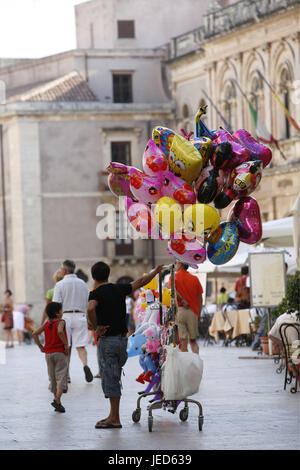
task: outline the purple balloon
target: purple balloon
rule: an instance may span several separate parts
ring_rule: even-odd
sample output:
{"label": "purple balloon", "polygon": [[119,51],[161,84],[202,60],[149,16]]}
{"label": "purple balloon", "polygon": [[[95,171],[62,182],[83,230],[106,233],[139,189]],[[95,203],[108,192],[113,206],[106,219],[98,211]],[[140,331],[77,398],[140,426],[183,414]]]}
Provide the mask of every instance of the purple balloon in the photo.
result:
{"label": "purple balloon", "polygon": [[259,206],[257,202],[254,198],[249,196],[245,197],[242,197],[237,201],[229,214],[228,219],[229,221],[234,222],[237,226],[240,238],[240,242],[241,241],[248,244],[253,244],[258,243],[262,236],[262,225]]}

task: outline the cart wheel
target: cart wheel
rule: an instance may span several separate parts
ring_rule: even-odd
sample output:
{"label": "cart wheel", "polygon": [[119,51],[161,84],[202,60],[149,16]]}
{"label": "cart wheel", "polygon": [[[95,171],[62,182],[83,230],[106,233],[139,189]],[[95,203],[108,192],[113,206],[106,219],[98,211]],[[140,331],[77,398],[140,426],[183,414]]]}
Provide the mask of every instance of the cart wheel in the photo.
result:
{"label": "cart wheel", "polygon": [[276,373],[279,374],[281,374],[282,370],[280,366],[279,368],[276,369]]}
{"label": "cart wheel", "polygon": [[184,422],[185,421],[188,419],[188,409],[185,408],[181,410],[179,414],[179,416],[180,420]]}
{"label": "cart wheel", "polygon": [[148,428],[149,432],[152,432],[153,422],[153,418],[154,417],[150,416],[148,418]]}
{"label": "cart wheel", "polygon": [[202,431],[203,423],[204,419],[203,416],[199,416],[198,421],[199,431]]}
{"label": "cart wheel", "polygon": [[291,393],[296,393],[297,392],[296,387],[292,387],[290,390]]}
{"label": "cart wheel", "polygon": [[137,410],[133,411],[132,416],[133,423],[134,422],[136,423],[140,421],[141,415],[141,411],[140,409],[135,409]]}

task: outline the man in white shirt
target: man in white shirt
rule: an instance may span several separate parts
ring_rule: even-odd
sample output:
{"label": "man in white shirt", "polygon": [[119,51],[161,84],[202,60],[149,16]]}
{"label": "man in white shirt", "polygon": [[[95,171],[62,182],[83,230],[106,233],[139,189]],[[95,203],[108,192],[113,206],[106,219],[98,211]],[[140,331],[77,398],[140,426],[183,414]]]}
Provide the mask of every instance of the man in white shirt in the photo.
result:
{"label": "man in white shirt", "polygon": [[56,283],[54,290],[53,301],[62,303],[63,309],[63,318],[66,323],[66,328],[69,345],[76,348],[80,359],[82,362],[86,380],[87,382],[91,382],[93,379],[93,375],[87,364],[87,354],[86,347],[88,344],[88,328],[86,315],[89,293],[89,289],[86,283],[74,274],[76,265],[72,260],[65,260],[62,265],[61,272],[63,276],[62,280]]}

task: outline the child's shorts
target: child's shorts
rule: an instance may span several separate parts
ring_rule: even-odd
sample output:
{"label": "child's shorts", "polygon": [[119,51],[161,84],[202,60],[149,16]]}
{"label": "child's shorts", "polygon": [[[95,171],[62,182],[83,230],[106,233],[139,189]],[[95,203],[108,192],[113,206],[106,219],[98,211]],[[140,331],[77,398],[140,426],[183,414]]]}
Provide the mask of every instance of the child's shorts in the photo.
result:
{"label": "child's shorts", "polygon": [[48,369],[48,373],[50,382],[50,388],[51,392],[55,393],[59,390],[67,390],[68,386],[67,387],[68,367],[68,357],[64,353],[60,352],[55,352],[45,355]]}

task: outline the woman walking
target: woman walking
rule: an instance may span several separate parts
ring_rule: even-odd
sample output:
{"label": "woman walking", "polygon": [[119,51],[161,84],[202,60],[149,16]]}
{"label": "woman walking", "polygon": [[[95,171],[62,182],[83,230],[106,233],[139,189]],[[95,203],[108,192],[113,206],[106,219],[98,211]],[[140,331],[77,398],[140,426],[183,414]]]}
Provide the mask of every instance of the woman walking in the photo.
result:
{"label": "woman walking", "polygon": [[3,313],[2,316],[2,321],[4,324],[4,328],[6,340],[6,348],[9,348],[14,347],[13,340],[13,310],[12,293],[8,288],[5,292],[5,304],[3,308],[1,309]]}

